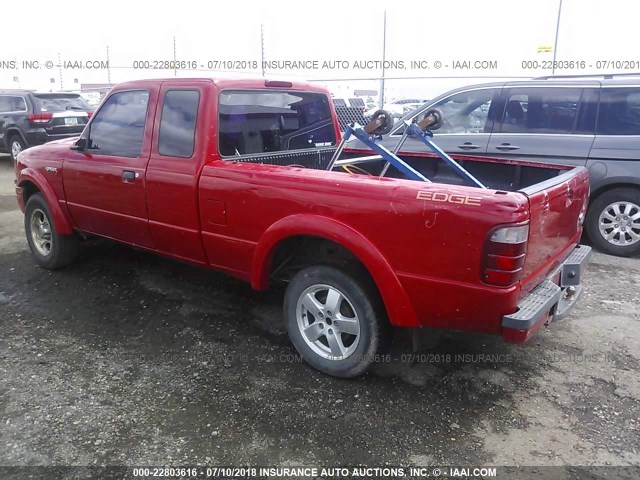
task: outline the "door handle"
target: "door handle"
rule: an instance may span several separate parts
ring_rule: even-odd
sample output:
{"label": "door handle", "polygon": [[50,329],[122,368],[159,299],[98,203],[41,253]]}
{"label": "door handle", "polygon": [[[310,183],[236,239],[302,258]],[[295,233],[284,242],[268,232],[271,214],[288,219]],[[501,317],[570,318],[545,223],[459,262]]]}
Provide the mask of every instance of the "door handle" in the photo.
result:
{"label": "door handle", "polygon": [[466,142],[458,146],[458,148],[465,150],[473,150],[478,149],[481,147],[470,142]]}
{"label": "door handle", "polygon": [[128,182],[133,182],[137,177],[138,179],[139,175],[137,172],[129,171],[125,171],[127,170],[123,171],[122,176],[123,181]]}
{"label": "door handle", "polygon": [[520,149],[520,147],[518,146],[512,145],[508,143],[502,143],[502,144],[495,147],[497,149],[503,151],[511,151]]}

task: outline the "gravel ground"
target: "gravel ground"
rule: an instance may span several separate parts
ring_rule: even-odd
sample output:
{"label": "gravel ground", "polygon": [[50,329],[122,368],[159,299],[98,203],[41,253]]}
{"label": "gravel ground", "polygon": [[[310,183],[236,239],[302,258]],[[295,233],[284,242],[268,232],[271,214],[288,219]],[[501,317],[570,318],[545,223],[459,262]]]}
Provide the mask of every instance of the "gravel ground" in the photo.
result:
{"label": "gravel ground", "polygon": [[297,359],[283,329],[281,310],[282,291],[258,293],[238,281],[105,241],[84,242],[80,262],[67,269],[52,273],[37,267],[29,253],[13,192],[13,174],[8,157],[0,157],[0,450],[0,465],[162,465],[166,464],[269,465],[350,464],[579,465],[640,465],[640,383],[637,378],[640,361],[640,259],[617,258],[595,253],[585,277],[586,292],[570,317],[543,330],[532,342],[522,346],[509,345],[491,336],[421,331],[418,356],[414,358],[410,334],[399,330],[388,357],[359,380],[338,380],[318,373]]}

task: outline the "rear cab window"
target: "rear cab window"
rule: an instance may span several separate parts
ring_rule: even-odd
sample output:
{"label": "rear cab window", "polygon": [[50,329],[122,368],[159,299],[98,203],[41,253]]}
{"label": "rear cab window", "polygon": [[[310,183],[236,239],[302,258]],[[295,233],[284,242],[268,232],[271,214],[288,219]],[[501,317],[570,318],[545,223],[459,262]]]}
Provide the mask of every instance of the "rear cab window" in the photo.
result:
{"label": "rear cab window", "polygon": [[321,93],[288,91],[252,90],[225,90],[220,93],[219,106],[219,152],[224,157],[228,157],[334,146],[336,145],[336,136],[328,97]]}

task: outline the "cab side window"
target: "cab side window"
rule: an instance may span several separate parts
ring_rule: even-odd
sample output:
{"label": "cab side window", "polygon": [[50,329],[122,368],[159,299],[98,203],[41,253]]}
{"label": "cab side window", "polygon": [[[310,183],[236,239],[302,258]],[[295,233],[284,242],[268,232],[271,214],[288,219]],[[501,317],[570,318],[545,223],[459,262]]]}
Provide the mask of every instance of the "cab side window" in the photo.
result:
{"label": "cab side window", "polygon": [[578,88],[517,88],[508,92],[501,123],[501,132],[506,133],[573,133],[576,129],[581,95],[582,91]]}
{"label": "cab side window", "polygon": [[[490,133],[491,127],[488,116],[491,105],[496,89],[484,89],[474,91],[458,93],[441,101],[434,106],[442,111],[445,122],[436,133],[440,134],[447,133]],[[417,120],[422,120],[424,113]]]}
{"label": "cab side window", "polygon": [[146,122],[149,92],[144,90],[134,90],[115,93],[109,97],[95,116],[90,126],[88,147],[90,152],[97,155],[108,155],[138,158],[142,150],[144,131]]}
{"label": "cab side window", "polygon": [[597,133],[603,135],[640,135],[640,91],[636,88],[602,88],[600,107],[598,116]]}
{"label": "cab side window", "polygon": [[171,90],[165,93],[163,104],[158,141],[158,153],[161,155],[188,158],[192,156],[194,150],[195,130],[200,94],[198,90]]}

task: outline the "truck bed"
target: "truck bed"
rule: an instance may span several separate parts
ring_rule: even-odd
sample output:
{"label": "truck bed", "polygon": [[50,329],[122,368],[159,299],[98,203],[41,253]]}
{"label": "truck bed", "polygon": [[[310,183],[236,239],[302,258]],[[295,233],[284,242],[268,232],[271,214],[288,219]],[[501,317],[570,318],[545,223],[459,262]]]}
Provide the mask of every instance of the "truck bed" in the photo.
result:
{"label": "truck bed", "polygon": [[[457,162],[490,189],[509,191],[518,191],[552,179],[571,169],[571,167],[498,159],[487,157],[473,157],[462,155],[451,155]],[[450,168],[447,164],[434,154],[426,153],[400,153],[399,157],[434,183],[453,185],[467,185],[464,180]],[[381,160],[369,160],[357,165],[375,175],[380,174],[385,162]],[[364,150],[345,150],[342,159],[363,158],[372,159],[371,152]],[[404,178],[403,174],[391,167],[385,176],[391,178]]]}
{"label": "truck bed", "polygon": [[[451,155],[461,165],[490,189],[509,191],[516,191],[529,188],[557,177],[573,167],[559,165],[551,165],[483,157],[473,157],[462,155]],[[310,149],[304,152],[247,155],[240,157],[226,157],[228,161],[309,168],[317,170],[326,170],[335,149],[333,147],[324,149]],[[465,181],[444,162],[434,154],[420,153],[401,153],[399,157],[435,183],[460,186],[465,185]],[[340,160],[351,160],[357,158],[354,164],[375,176],[379,175],[385,164],[383,160],[374,156],[367,150],[345,149],[334,170],[340,171]],[[402,179],[404,174],[390,167],[384,177]]]}
{"label": "truck bed", "polygon": [[[579,242],[582,226],[576,222],[564,222],[563,218],[584,218],[588,195],[588,175],[585,167],[576,167],[461,155],[451,156],[488,188],[484,192],[497,194],[511,192],[519,193],[527,198],[530,212],[529,225],[530,230],[527,256],[522,279],[520,283],[521,296],[530,291],[550,272],[566,258]],[[404,153],[397,155],[434,183],[406,180],[403,174],[392,167],[386,173],[385,178],[402,180],[413,183],[416,187],[440,189],[448,184],[459,193],[461,188],[471,195],[484,190],[469,185],[442,160],[433,153]],[[301,152],[273,154],[261,154],[225,159],[239,162],[286,166],[317,170],[326,170],[335,148],[321,148]],[[342,171],[341,161],[358,167],[377,178],[384,167],[385,161],[368,150],[345,149],[334,167],[334,171]],[[450,208],[452,204],[443,204],[441,208]],[[361,175],[368,180],[373,177]]]}

